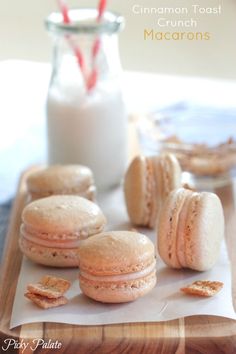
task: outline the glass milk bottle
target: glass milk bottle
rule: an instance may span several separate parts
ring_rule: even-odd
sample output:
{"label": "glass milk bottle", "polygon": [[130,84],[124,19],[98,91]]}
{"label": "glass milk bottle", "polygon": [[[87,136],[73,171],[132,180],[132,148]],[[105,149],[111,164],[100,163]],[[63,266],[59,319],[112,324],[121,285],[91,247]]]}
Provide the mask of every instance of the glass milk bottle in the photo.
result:
{"label": "glass milk bottle", "polygon": [[[48,164],[82,164],[90,167],[93,171],[98,189],[105,190],[117,185],[121,182],[126,164],[127,152],[127,115],[121,92],[120,81],[121,70],[118,46],[118,34],[123,24],[123,18],[111,12],[106,12],[101,23],[96,22],[97,10],[93,9],[81,9],[77,10],[69,10],[70,24],[64,24],[62,15],[58,13],[51,14],[46,21],[47,30],[52,34],[54,43],[53,54],[53,66],[52,75],[49,87],[47,102],[48,156]],[[96,49],[95,42],[99,44]]]}

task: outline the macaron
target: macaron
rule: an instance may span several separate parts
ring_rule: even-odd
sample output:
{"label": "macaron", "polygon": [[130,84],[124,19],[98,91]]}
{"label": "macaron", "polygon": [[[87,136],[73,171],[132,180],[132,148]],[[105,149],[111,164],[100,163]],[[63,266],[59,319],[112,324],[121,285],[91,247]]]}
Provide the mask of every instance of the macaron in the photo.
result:
{"label": "macaron", "polygon": [[53,195],[77,195],[93,201],[95,200],[95,195],[96,189],[94,184],[94,180],[92,172],[89,168],[81,165],[53,165],[47,168],[44,168],[30,174],[26,181],[29,198],[32,201],[41,198],[47,197]]}
{"label": "macaron", "polygon": [[84,198],[77,196],[66,196],[53,196],[37,200],[27,205],[24,209],[22,215],[22,223],[20,233],[19,246],[23,253],[31,260],[37,263],[49,266],[58,267],[73,267],[78,266],[78,257],[77,252],[80,245],[81,241],[103,230],[106,223],[106,219],[101,210],[96,204]]}
{"label": "macaron", "polygon": [[179,269],[184,268],[188,268],[200,271],[204,271],[212,268],[216,262],[219,256],[221,244],[224,234],[224,217],[222,205],[217,195],[213,193],[205,192],[199,193],[181,188],[171,192],[164,205],[160,215],[158,230],[158,238],[157,243],[160,256],[165,263],[170,267]]}
{"label": "macaron", "polygon": [[181,186],[181,169],[177,159],[173,154],[164,154],[159,156],[139,156],[135,157],[129,166],[124,178],[124,191],[127,210],[130,220],[133,224],[153,228],[156,226],[157,221],[160,210],[166,198],[171,191]]}
{"label": "macaron", "polygon": [[89,238],[82,243],[79,249],[80,268],[79,279],[80,287],[83,293],[94,300],[106,303],[119,303],[132,301],[140,297],[145,295],[155,287],[156,281],[156,270],[155,249],[153,244],[147,236],[136,232],[122,231],[112,231],[110,232],[104,232]]}

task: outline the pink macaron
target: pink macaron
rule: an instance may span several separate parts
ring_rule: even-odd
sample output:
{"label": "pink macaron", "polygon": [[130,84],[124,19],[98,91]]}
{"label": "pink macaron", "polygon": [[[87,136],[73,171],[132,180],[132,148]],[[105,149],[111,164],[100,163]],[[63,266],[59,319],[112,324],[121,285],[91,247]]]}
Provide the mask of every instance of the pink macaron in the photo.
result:
{"label": "pink macaron", "polygon": [[53,196],[37,200],[27,205],[24,209],[22,215],[22,222],[19,242],[20,248],[25,255],[31,260],[37,263],[49,266],[60,267],[73,267],[78,266],[78,256],[77,254],[81,241],[95,234],[99,233],[103,230],[106,223],[106,219],[101,210],[96,204],[84,198],[77,196],[66,196]]}
{"label": "pink macaron", "polygon": [[206,192],[199,193],[181,188],[171,192],[164,205],[160,216],[158,230],[158,249],[160,256],[167,265],[173,268],[188,268],[200,271],[204,271],[213,267],[219,257],[221,242],[224,235],[224,217],[222,205],[217,195],[212,193]]}
{"label": "pink macaron", "polygon": [[174,155],[170,154],[164,154],[159,156],[137,156],[130,164],[125,176],[124,185],[124,191],[127,210],[130,219],[133,224],[153,228],[156,226],[159,213],[166,198],[171,191],[181,186],[181,170],[178,161]]}
{"label": "pink macaron", "polygon": [[122,231],[112,231],[98,234],[84,241],[79,249],[80,269],[79,277],[80,287],[84,294],[95,300],[106,303],[119,303],[132,301],[146,294],[153,289],[156,283],[156,268],[155,251],[154,246],[150,239],[144,235],[136,232]]}

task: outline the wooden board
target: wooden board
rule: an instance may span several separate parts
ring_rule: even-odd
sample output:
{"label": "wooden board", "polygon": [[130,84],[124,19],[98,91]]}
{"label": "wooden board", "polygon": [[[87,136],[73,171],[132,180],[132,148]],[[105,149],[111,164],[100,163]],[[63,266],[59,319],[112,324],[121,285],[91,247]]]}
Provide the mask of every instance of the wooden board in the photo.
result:
{"label": "wooden board", "polygon": [[[22,259],[18,246],[19,228],[21,220],[21,212],[25,202],[26,193],[25,188],[25,180],[29,171],[22,176],[12,211],[8,234],[7,235],[1,272],[0,285],[1,296],[0,301],[0,352],[5,353],[2,348],[5,339],[10,338],[29,344],[25,351],[19,349],[19,353],[27,354],[34,352],[29,348],[34,346],[33,339],[43,338],[47,344],[49,340],[62,342],[61,349],[43,349],[39,346],[36,353],[51,353],[86,354],[93,353],[97,354],[116,353],[138,354],[159,353],[167,354],[176,353],[180,354],[191,353],[217,354],[221,353],[232,354],[236,353],[236,321],[212,316],[194,316],[172,321],[163,322],[93,326],[79,326],[64,324],[46,323],[26,324],[9,331],[9,326],[16,287]],[[221,198],[224,206],[226,221],[226,235],[227,243],[231,251],[230,256],[233,266],[234,289],[236,282],[236,224],[235,203],[233,183],[226,187],[220,188],[216,191]],[[8,353],[17,353],[17,350],[9,349]],[[236,305],[235,294],[234,299]]]}

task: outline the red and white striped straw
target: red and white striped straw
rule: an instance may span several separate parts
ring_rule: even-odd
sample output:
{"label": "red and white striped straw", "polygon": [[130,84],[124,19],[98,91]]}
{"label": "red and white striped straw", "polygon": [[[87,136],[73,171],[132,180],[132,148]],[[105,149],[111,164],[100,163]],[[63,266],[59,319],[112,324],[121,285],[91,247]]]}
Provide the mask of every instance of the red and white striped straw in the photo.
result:
{"label": "red and white striped straw", "polygon": [[102,19],[107,5],[107,0],[100,0],[98,7],[98,15],[97,20],[99,23]]}
{"label": "red and white striped straw", "polygon": [[66,4],[63,0],[58,0],[58,4],[60,9],[63,16],[63,21],[65,24],[69,24],[71,22],[69,16],[69,10]]}
{"label": "red and white striped straw", "polygon": [[[80,49],[71,39],[72,38],[68,37],[68,40],[72,48],[77,59],[77,61],[80,67],[83,76],[85,79],[85,64],[84,57],[81,50]],[[66,24],[70,24],[71,22],[69,15],[69,10],[67,4],[62,0],[58,0],[58,4],[62,14],[63,18],[63,22]]]}
{"label": "red and white striped straw", "polygon": [[[101,41],[100,37],[97,37],[94,42],[92,49],[92,68],[91,72],[87,77],[85,67],[85,62],[83,54],[80,48],[68,37],[69,42],[75,54],[83,76],[86,84],[87,90],[89,91],[95,87],[98,79],[98,71],[96,65],[96,59],[101,47]],[[58,4],[63,17],[63,22],[66,24],[70,24],[71,22],[69,15],[69,10],[67,5],[64,0],[58,0]],[[99,23],[102,21],[105,11],[107,4],[107,0],[100,0],[98,5],[98,9],[97,22]]]}
{"label": "red and white striped straw", "polygon": [[[98,54],[100,50],[101,45],[101,41],[100,37],[97,37],[93,45],[92,52],[92,70],[90,75],[87,81],[87,87],[88,91],[89,91],[95,87],[97,82],[98,76],[98,71],[96,67],[96,59]],[[98,6],[98,11],[97,22],[99,23],[102,21],[105,11],[107,4],[107,0],[100,0]]]}

